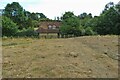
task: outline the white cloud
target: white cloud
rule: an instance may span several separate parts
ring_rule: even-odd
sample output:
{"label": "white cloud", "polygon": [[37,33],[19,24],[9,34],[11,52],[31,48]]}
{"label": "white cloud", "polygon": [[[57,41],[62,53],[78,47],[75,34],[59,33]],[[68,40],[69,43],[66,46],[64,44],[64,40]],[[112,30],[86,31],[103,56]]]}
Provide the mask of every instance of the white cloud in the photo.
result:
{"label": "white cloud", "polygon": [[33,12],[41,12],[45,14],[48,18],[50,18],[54,19],[55,16],[61,16],[63,12],[64,13],[66,11],[72,11],[77,15],[81,14],[83,12],[92,13],[94,15],[99,15],[100,13],[104,8],[105,4],[106,4],[111,1],[115,3],[115,4],[119,2],[119,0],[58,0],[60,1],[56,0],[28,0],[30,1],[26,0],[2,0],[3,3],[4,1],[8,2],[6,1],[11,2],[16,1],[20,2],[20,3],[23,7],[24,8],[28,11]]}

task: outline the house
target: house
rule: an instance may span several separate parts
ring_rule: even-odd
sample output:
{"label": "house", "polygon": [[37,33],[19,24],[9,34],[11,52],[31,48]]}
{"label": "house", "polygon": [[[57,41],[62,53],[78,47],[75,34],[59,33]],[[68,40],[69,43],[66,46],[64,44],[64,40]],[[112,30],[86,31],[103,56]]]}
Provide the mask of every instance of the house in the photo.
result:
{"label": "house", "polygon": [[58,35],[59,38],[60,34],[59,36],[60,31],[59,28],[61,24],[61,22],[59,21],[41,21],[38,26],[40,27],[36,30],[39,34],[39,35],[44,34],[48,34],[46,35],[53,33]]}

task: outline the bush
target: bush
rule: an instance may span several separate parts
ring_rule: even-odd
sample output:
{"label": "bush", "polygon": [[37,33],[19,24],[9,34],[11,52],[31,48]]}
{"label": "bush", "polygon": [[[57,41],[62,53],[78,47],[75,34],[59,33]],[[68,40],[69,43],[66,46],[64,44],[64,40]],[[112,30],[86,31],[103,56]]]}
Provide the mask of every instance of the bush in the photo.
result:
{"label": "bush", "polygon": [[87,27],[85,30],[85,35],[95,35],[96,34],[91,27]]}
{"label": "bush", "polygon": [[3,15],[2,22],[2,36],[13,36],[17,33],[18,29],[18,25],[17,27],[16,23],[14,23],[11,19],[4,16]]}
{"label": "bush", "polygon": [[62,17],[62,26],[60,28],[61,34],[64,35],[73,35],[78,36],[79,32],[79,30],[78,29],[80,24],[79,21],[78,17],[75,16],[73,12],[65,12],[65,13]]}
{"label": "bush", "polygon": [[84,26],[79,26],[78,32],[79,30],[79,36],[84,36],[85,34],[85,30]]}
{"label": "bush", "polygon": [[25,37],[38,37],[38,33],[34,31],[34,28],[29,28],[27,29],[23,28],[23,30],[18,31],[16,35],[16,36]]}

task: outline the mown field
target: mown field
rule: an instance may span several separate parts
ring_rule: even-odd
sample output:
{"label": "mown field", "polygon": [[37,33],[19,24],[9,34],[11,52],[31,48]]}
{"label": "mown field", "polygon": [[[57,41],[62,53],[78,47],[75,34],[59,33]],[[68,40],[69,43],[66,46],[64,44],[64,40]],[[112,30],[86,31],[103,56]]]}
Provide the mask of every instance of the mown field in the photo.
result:
{"label": "mown field", "polygon": [[67,38],[61,39],[63,38],[57,39],[43,39],[23,38],[7,38],[3,39],[2,44],[3,65],[3,69],[2,73],[4,78],[6,77],[12,78],[10,77],[21,78],[25,77],[28,78],[37,78],[35,77],[44,78],[69,78],[114,78],[118,77],[118,46],[119,48],[118,41],[118,36],[114,35],[110,36],[106,35],[108,36],[88,36],[73,38]]}

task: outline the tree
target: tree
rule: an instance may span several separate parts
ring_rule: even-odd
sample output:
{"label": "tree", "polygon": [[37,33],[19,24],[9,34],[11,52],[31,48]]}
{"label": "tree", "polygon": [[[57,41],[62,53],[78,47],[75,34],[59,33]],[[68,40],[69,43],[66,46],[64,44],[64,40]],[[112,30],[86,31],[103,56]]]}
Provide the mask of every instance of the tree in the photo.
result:
{"label": "tree", "polygon": [[92,27],[87,27],[85,30],[85,35],[92,35],[97,34],[93,31]]}
{"label": "tree", "polygon": [[30,17],[31,19],[31,13],[28,11],[24,11],[25,17],[26,15],[27,21]]}
{"label": "tree", "polygon": [[80,19],[83,19],[87,17],[87,13],[83,12],[85,13],[83,13],[79,15]]}
{"label": "tree", "polygon": [[37,22],[38,21],[42,19],[43,20],[44,19],[45,21],[46,17],[43,13],[30,13],[29,11],[25,11],[21,5],[17,2],[12,2],[14,3],[8,4],[6,5],[5,10],[5,14],[4,15],[8,17],[12,20],[14,20],[12,21],[18,24],[16,25],[18,25],[20,30],[24,29],[23,28],[35,27],[38,25],[36,24]]}
{"label": "tree", "polygon": [[93,19],[92,16],[92,14],[90,13],[88,14],[84,12],[85,13],[80,14],[78,17],[80,21],[80,25],[85,27],[89,26],[90,27],[92,19]]}
{"label": "tree", "polygon": [[104,9],[103,12],[103,13],[108,10],[115,5],[114,4],[113,2],[110,2],[106,4]]}
{"label": "tree", "polygon": [[47,18],[43,13],[35,13],[38,14],[39,17],[38,18],[42,19]]}
{"label": "tree", "polygon": [[60,18],[63,20],[70,18],[74,16],[74,13],[69,11],[67,12],[65,12],[63,16]]}
{"label": "tree", "polygon": [[13,36],[17,33],[18,29],[17,24],[16,26],[16,22],[15,24],[11,19],[4,16],[3,15],[2,22],[2,35],[5,36]]}
{"label": "tree", "polygon": [[12,16],[16,16],[20,15],[23,11],[23,9],[19,3],[18,2],[14,2],[10,4],[8,4],[6,5],[5,10],[5,14],[6,16],[11,18]]}
{"label": "tree", "polygon": [[90,18],[92,18],[92,14],[90,13],[88,14],[84,12],[85,13],[83,13],[77,16],[81,19]]}
{"label": "tree", "polygon": [[36,20],[48,18],[42,13],[31,13],[30,17],[32,20]]}
{"label": "tree", "polygon": [[30,17],[31,17],[32,20],[38,20],[38,15],[35,13],[31,13]]}
{"label": "tree", "polygon": [[13,19],[13,22],[17,23],[17,26],[18,24],[20,29],[21,29],[25,26],[25,22],[26,18],[24,12],[25,14],[25,12],[22,7],[18,2],[14,2],[10,4],[7,4],[5,8],[5,12],[4,15],[11,19],[12,21]]}
{"label": "tree", "polygon": [[60,29],[61,32],[66,35],[70,35],[74,34],[76,36],[77,35],[76,32],[78,32],[79,26],[79,19],[75,16],[73,12],[65,12],[65,13],[62,17],[62,25]]}
{"label": "tree", "polygon": [[111,7],[100,15],[98,19],[98,20],[96,28],[98,33],[101,34],[105,34],[103,35],[110,34],[120,34],[119,30],[120,32],[120,16],[116,10],[115,9],[114,10],[115,6],[113,6]]}

